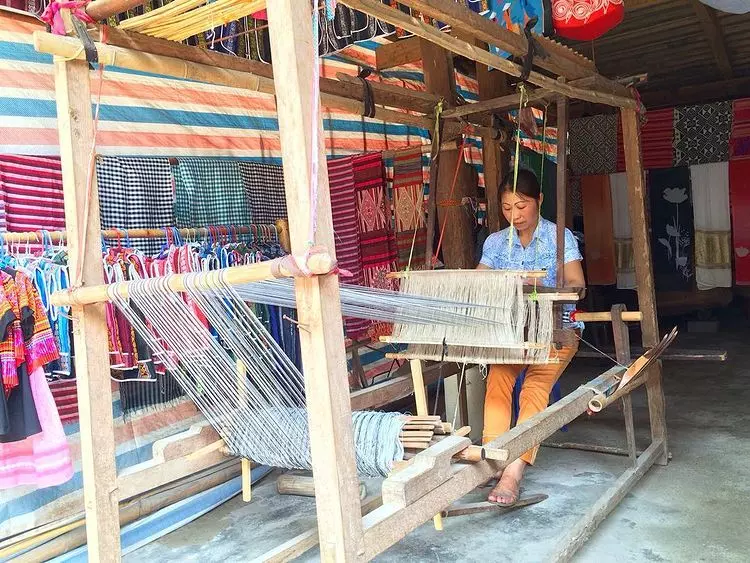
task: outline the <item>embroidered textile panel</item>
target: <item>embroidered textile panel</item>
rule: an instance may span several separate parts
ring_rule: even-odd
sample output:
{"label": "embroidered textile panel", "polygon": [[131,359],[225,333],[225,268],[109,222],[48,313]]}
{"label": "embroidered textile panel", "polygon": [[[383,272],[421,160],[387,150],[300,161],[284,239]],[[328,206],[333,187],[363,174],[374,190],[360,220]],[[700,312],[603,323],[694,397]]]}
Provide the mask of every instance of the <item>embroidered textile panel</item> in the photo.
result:
{"label": "embroidered textile panel", "polygon": [[571,169],[575,174],[584,175],[604,174],[615,173],[617,164],[617,114],[612,113],[570,120],[570,132],[569,137],[570,149],[569,160]]}
{"label": "embroidered textile panel", "polygon": [[397,153],[394,158],[393,181],[393,189],[392,194],[399,269],[423,269],[425,263],[426,241],[426,224],[424,208],[424,187],[422,171],[422,155],[420,147],[410,151]]}
{"label": "embroidered textile panel", "polygon": [[[354,184],[354,173],[352,157],[328,160],[328,171],[336,255],[340,268],[347,270],[353,274],[351,278],[342,278],[343,282],[350,284],[363,285],[362,260],[358,227],[357,206]],[[347,336],[351,338],[357,338],[366,332],[371,323],[364,319],[344,318],[344,324]]]}
{"label": "embroidered textile panel", "polygon": [[[103,229],[163,228],[175,225],[174,210],[174,184],[168,158],[142,158],[98,157],[96,164],[100,209],[101,225]],[[136,248],[150,255],[157,255],[166,239],[134,239],[130,240],[131,248]]]}
{"label": "embroidered textile panel", "polygon": [[729,160],[729,184],[731,207],[731,225],[734,257],[735,281],[736,285],[750,285],[750,220],[747,220],[750,216],[750,159]]}
{"label": "embroidered textile panel", "polygon": [[176,197],[175,214],[178,227],[201,227],[215,225],[247,225],[252,223],[252,218],[246,198],[239,168],[236,162],[207,159],[180,158],[177,165],[172,165],[172,172],[174,176]]}
{"label": "embroidered textile panel", "polygon": [[238,165],[253,222],[257,224],[273,224],[276,220],[286,218],[287,212],[283,171],[282,166],[248,162],[239,162]]}
{"label": "embroidered textile panel", "polygon": [[709,104],[675,107],[674,112],[674,166],[684,165],[701,164],[727,161],[729,156],[729,141],[732,125],[732,103],[728,101]]}
{"label": "embroidered textile panel", "polygon": [[586,282],[590,285],[611,285],[616,283],[615,250],[613,223],[611,191],[608,175],[590,175],[581,177],[581,192],[583,203],[584,238],[585,246],[586,272]]}
{"label": "embroidered textile panel", "polygon": [[694,242],[693,209],[690,180],[690,171],[688,167],[677,167],[664,169],[650,170],[648,176],[651,218],[651,241],[656,291],[670,291],[689,290],[693,288],[694,268]]}

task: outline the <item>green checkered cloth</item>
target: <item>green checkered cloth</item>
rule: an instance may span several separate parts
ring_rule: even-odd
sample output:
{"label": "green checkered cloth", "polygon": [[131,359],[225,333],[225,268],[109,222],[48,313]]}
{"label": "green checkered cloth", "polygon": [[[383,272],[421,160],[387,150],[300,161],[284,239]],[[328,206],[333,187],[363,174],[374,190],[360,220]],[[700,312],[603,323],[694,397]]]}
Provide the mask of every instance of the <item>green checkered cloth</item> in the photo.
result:
{"label": "green checkered cloth", "polygon": [[178,163],[172,166],[175,183],[175,216],[178,227],[187,228],[220,225],[248,225],[253,223],[249,204],[247,200],[238,164],[237,162],[195,158],[180,158]]}

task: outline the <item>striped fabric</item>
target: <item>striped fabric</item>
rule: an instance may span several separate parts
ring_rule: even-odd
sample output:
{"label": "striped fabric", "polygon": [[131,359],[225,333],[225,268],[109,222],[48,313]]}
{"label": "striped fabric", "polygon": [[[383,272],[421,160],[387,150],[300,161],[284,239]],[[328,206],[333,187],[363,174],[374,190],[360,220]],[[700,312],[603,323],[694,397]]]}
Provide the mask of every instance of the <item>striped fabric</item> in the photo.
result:
{"label": "striped fabric", "polygon": [[421,166],[422,156],[421,149],[417,148],[410,151],[395,154],[394,163],[392,197],[395,222],[396,239],[398,251],[398,269],[423,269],[425,262],[426,239],[425,202],[424,196],[425,190]]}
{"label": "striped fabric", "polygon": [[[336,256],[340,267],[352,273],[351,277],[342,279],[345,283],[363,285],[362,259],[357,219],[357,206],[354,188],[354,174],[352,156],[328,160],[328,170]],[[367,332],[370,322],[366,320],[347,318],[345,322],[346,335],[350,338],[358,338]]]}
{"label": "striped fabric", "polygon": [[[644,169],[669,168],[673,166],[674,152],[673,140],[674,134],[674,108],[654,110],[646,112],[646,123],[641,126],[641,146]],[[617,171],[625,171],[625,161],[623,143],[622,121],[618,118],[618,127],[617,140],[618,144],[617,165]]]}
{"label": "striped fabric", "polygon": [[42,230],[57,231],[65,229],[65,222],[60,161],[58,157],[47,157],[0,155],[0,192],[4,198],[5,224],[8,232],[25,232]]}
{"label": "striped fabric", "polygon": [[745,159],[750,158],[750,98],[745,98],[732,101],[732,112],[733,116],[731,133],[730,138],[729,159]]}

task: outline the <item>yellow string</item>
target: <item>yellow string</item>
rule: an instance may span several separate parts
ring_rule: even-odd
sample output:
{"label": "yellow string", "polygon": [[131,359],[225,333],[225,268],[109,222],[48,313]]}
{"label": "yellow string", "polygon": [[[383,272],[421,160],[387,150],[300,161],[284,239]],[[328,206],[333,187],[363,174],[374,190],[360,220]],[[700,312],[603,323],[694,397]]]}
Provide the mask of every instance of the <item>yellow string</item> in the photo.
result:
{"label": "yellow string", "polygon": [[[517,127],[515,149],[514,171],[513,188],[513,194],[516,195],[517,191],[517,184],[519,168],[520,154],[520,133],[521,129],[520,124],[522,110],[525,106],[528,99],[524,83],[521,83],[519,87],[519,110],[517,118]],[[515,208],[515,203],[511,209],[510,226],[508,240],[508,253],[510,254],[512,247],[514,230],[513,225],[513,216]]]}

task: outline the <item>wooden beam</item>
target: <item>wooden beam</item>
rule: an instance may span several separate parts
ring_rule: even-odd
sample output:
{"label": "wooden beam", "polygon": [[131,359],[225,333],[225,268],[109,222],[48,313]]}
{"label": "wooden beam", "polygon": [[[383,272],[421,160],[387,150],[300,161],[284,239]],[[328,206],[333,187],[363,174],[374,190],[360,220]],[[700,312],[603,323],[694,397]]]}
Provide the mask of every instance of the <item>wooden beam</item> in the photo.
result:
{"label": "wooden beam", "polygon": [[[437,183],[435,187],[436,221],[436,232],[440,233],[443,225],[447,220],[447,235],[443,238],[441,250],[444,262],[448,268],[474,268],[472,219],[463,211],[463,207],[452,204],[448,207],[449,199],[453,202],[475,195],[476,186],[470,177],[471,173],[463,159],[463,154],[458,152],[441,153],[437,163]],[[449,52],[426,40],[420,40],[422,52],[423,69],[425,85],[427,91],[451,103],[455,96],[455,76],[452,57]],[[432,177],[429,188],[433,188]]]}
{"label": "wooden beam", "polygon": [[732,66],[719,21],[715,10],[699,1],[700,0],[691,0],[696,16],[710,46],[712,54],[724,79],[730,79],[734,76]]}
{"label": "wooden beam", "polygon": [[[512,76],[520,77],[522,70],[520,66],[506,59],[475,47],[468,43],[440,31],[396,9],[388,7],[377,0],[343,0],[343,4],[404,29],[454,53],[502,71]],[[528,78],[528,82],[540,87],[549,89],[565,96],[619,107],[636,108],[637,103],[632,97],[617,96],[596,91],[577,88],[536,72],[532,71]]]}
{"label": "wooden beam", "polygon": [[[643,347],[652,347],[660,342],[649,228],[650,224],[646,201],[647,195],[641,150],[640,135],[640,120],[638,114],[633,110],[623,108],[621,112],[628,190],[629,209],[631,222],[639,309],[642,314],[641,326]],[[652,441],[661,443],[661,454],[656,462],[665,466],[668,461],[668,451],[664,393],[662,385],[661,362],[657,360],[649,369],[647,376],[647,391]]]}
{"label": "wooden beam", "polygon": [[[506,112],[512,109],[518,109],[520,101],[520,94],[514,93],[482,100],[478,102],[466,104],[443,112],[442,117],[446,119],[457,119],[481,113],[501,113]],[[556,97],[555,93],[544,89],[529,90],[527,96],[529,104],[542,100]],[[484,65],[476,65],[479,67]]]}
{"label": "wooden beam", "polygon": [[[472,38],[497,47],[516,56],[524,56],[528,50],[527,42],[525,37],[500,26],[496,23],[473,12],[463,5],[450,0],[405,0],[400,3],[431,17],[450,25],[453,32],[465,38]],[[574,79],[595,74],[596,70],[594,63],[571,49],[547,38],[537,36],[537,40],[548,54],[547,58],[536,57],[534,63],[540,67],[570,79]]]}
{"label": "wooden beam", "polygon": [[[362,549],[363,540],[359,496],[359,481],[356,466],[338,276],[303,278],[296,281],[296,300],[300,325],[307,328],[299,333],[307,403],[316,407],[308,410],[312,466],[315,477],[316,501],[321,557],[325,561],[353,561]],[[294,0],[276,0],[269,3],[267,10],[275,75],[284,77],[283,86],[276,89],[276,97],[286,195],[293,252],[305,252],[311,239],[312,220],[316,217],[317,229],[311,242],[335,249],[322,120],[314,121],[312,104],[304,92],[309,92],[314,79],[312,62],[317,60],[317,45],[313,45],[312,5]],[[311,200],[311,162],[315,158],[318,164],[317,201]],[[311,142],[313,126],[318,130],[317,147]]]}
{"label": "wooden beam", "polygon": [[375,50],[376,60],[376,69],[379,71],[407,64],[416,62],[421,60],[420,38],[413,36],[408,38],[384,44],[379,47]]}
{"label": "wooden beam", "polygon": [[365,533],[365,551],[359,560],[370,560],[392,545],[433,516],[492,477],[497,471],[549,436],[587,410],[589,401],[596,393],[596,389],[610,389],[616,386],[616,378],[624,372],[620,367],[611,369],[550,406],[543,411],[503,434],[485,447],[509,450],[508,462],[497,462],[483,461],[470,464],[453,466],[454,472],[451,478],[416,501],[403,511],[392,505],[385,505],[363,518]]}
{"label": "wooden beam", "polygon": [[[499,185],[508,168],[508,152],[504,150],[501,141],[485,134],[482,138],[482,148],[485,189],[485,195],[487,202],[487,225],[490,232],[499,231],[504,220],[501,211],[499,196]],[[485,65],[477,64],[476,69],[480,103],[505,95],[511,90],[507,80],[507,75],[498,71],[492,71]],[[462,396],[465,397],[465,390]]]}
{"label": "wooden beam", "polygon": [[[111,388],[106,320],[103,304],[72,307],[73,331],[80,426],[81,458],[89,556],[94,562],[120,561],[120,535]],[[104,283],[102,267],[98,193],[91,152],[94,146],[89,66],[85,61],[69,60],[55,60],[55,86],[69,261],[72,284],[95,285]],[[87,180],[90,173],[94,175],[90,185]]]}
{"label": "wooden beam", "polygon": [[569,107],[568,98],[558,97],[557,102],[557,157],[556,200],[557,254],[556,258],[557,268],[556,288],[564,288],[564,273],[565,235],[567,200],[567,159],[568,137],[568,113]]}
{"label": "wooden beam", "polygon": [[584,516],[572,527],[558,544],[553,555],[549,560],[561,563],[570,561],[579,548],[584,544],[607,515],[614,509],[661,455],[663,445],[659,440],[651,444],[637,459],[635,466],[626,470],[608,490],[595,502]]}

